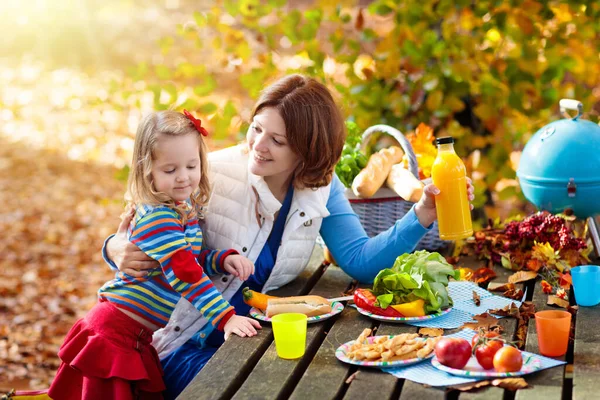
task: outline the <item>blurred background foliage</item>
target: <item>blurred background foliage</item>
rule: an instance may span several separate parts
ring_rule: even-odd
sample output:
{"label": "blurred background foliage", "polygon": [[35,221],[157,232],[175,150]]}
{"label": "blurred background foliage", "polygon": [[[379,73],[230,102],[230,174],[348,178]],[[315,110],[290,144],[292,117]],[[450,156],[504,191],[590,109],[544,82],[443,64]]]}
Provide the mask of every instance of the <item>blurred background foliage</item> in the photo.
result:
{"label": "blurred background foliage", "polygon": [[[145,90],[152,92],[154,108],[165,109],[176,103],[178,107],[193,109],[202,115],[209,115],[216,139],[240,138],[245,131],[252,102],[266,84],[285,73],[300,72],[317,78],[333,88],[348,118],[354,120],[362,130],[376,123],[390,124],[405,132],[411,131],[422,121],[433,127],[437,135],[451,135],[458,139],[457,151],[466,158],[478,191],[476,206],[491,205],[486,211],[487,217],[506,216],[524,204],[515,176],[520,150],[537,129],[558,118],[559,98],[574,98],[583,102],[591,120],[597,122],[600,109],[600,3],[588,1],[516,1],[382,0],[361,3],[320,1],[301,3],[292,8],[286,1],[224,0],[192,14],[192,20],[178,26],[176,37],[163,37],[158,42],[165,61],[160,63],[143,62],[130,70],[131,83],[145,81]],[[181,41],[193,43],[194,57],[177,58]],[[209,96],[214,93],[238,95],[216,101]]]}
{"label": "blurred background foliage", "polygon": [[[521,149],[536,130],[559,117],[558,99],[572,97],[583,102],[589,119],[597,123],[600,110],[600,3],[591,1],[479,0],[411,0],[343,1],[221,0],[197,2],[178,0],[143,2],[134,0],[101,2],[97,0],[52,2],[48,8],[36,22],[41,30],[31,37],[22,34],[12,47],[44,48],[36,53],[49,59],[55,56],[94,77],[98,87],[77,92],[66,99],[68,112],[89,108],[96,116],[95,135],[90,136],[90,128],[64,131],[63,144],[74,157],[91,157],[123,167],[121,177],[125,177],[132,139],[140,114],[151,109],[188,108],[207,118],[213,133],[211,149],[227,146],[243,138],[254,100],[265,85],[287,73],[300,72],[317,78],[332,88],[347,117],[364,129],[376,123],[388,123],[408,134],[422,121],[433,127],[436,135],[451,135],[457,139],[457,151],[465,158],[478,190],[476,206],[485,206],[488,217],[505,216],[525,205],[514,176]],[[31,124],[42,118],[26,107],[16,112]],[[120,134],[122,139],[107,139],[106,130]],[[65,143],[75,136],[81,136],[80,144]],[[55,71],[52,78],[60,83],[60,73]],[[18,29],[19,18],[8,22]],[[62,24],[52,23],[59,14]],[[49,99],[56,103],[58,95]]]}

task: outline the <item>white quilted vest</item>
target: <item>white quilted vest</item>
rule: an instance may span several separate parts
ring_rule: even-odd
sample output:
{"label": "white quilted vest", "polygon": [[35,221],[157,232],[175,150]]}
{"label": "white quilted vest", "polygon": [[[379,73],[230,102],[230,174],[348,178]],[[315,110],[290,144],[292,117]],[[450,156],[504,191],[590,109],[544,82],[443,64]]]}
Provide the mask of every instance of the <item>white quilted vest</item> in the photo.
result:
{"label": "white quilted vest", "polygon": [[[281,203],[273,196],[263,178],[249,173],[247,168],[248,156],[244,149],[242,145],[211,153],[209,157],[211,167],[210,178],[213,188],[210,200],[204,211],[205,217],[201,223],[208,248],[221,249],[233,248],[254,262],[263,248],[273,227],[274,215],[281,207]],[[295,190],[277,257],[277,261],[263,291],[269,291],[282,286],[296,278],[306,266],[311,255],[323,218],[329,215],[326,205],[330,191],[330,185],[316,190],[309,189]],[[231,291],[235,293],[241,284],[236,278],[228,283],[220,279],[215,281],[215,285],[223,293]]]}
{"label": "white quilted vest", "polygon": [[[254,262],[265,245],[273,226],[274,214],[281,208],[281,203],[273,196],[263,178],[248,172],[248,155],[243,144],[215,152],[209,154],[212,194],[209,202],[203,211],[204,219],[200,221],[206,246],[215,249],[234,249]],[[263,288],[263,293],[282,286],[296,278],[307,265],[324,217],[329,215],[326,205],[330,192],[330,185],[313,190],[309,189],[295,190],[277,256],[277,260],[270,276]],[[181,298],[167,326],[154,334],[153,344],[162,357],[184,343],[207,323],[198,311],[185,299]],[[225,299],[230,299],[243,284],[240,280],[231,276],[216,276],[211,279]]]}

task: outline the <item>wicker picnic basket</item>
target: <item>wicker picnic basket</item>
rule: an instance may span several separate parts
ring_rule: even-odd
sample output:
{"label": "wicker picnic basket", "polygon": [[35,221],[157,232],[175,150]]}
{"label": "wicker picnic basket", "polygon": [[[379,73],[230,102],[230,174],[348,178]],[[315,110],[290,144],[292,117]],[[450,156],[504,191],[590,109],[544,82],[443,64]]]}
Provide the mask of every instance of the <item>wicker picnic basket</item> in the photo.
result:
{"label": "wicker picnic basket", "polygon": [[[391,227],[396,221],[404,216],[414,204],[397,195],[394,191],[386,187],[381,187],[372,198],[364,199],[356,197],[351,189],[347,188],[345,194],[351,204],[352,208],[359,218],[369,237],[373,237]],[[365,146],[372,134],[376,132],[382,132],[390,135],[397,140],[408,158],[410,172],[418,178],[418,166],[416,156],[410,143],[399,130],[387,125],[380,124],[368,128],[362,135],[362,145]],[[415,249],[420,250],[436,251],[446,246],[448,242],[440,239],[436,221],[433,227],[421,240]]]}

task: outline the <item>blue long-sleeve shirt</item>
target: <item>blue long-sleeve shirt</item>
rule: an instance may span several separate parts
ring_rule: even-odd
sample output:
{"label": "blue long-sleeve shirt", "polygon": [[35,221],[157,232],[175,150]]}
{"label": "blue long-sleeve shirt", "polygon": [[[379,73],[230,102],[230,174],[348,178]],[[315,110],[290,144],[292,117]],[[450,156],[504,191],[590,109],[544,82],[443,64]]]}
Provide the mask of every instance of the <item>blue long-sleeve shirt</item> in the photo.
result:
{"label": "blue long-sleeve shirt", "polygon": [[421,225],[412,207],[408,213],[387,230],[372,238],[368,237],[357,216],[344,194],[345,189],[338,177],[334,175],[330,195],[326,206],[331,215],[323,219],[320,233],[326,245],[339,266],[350,276],[362,282],[372,282],[378,272],[382,269],[391,267],[399,255],[412,252],[420,240],[428,231],[431,227],[426,228]]}

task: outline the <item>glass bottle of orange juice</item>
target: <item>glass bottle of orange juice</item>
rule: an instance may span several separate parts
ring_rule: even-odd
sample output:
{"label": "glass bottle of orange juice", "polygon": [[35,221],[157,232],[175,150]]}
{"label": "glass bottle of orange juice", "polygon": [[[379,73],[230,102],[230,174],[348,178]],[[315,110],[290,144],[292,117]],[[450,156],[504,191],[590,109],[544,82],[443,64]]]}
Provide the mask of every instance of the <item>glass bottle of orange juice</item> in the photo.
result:
{"label": "glass bottle of orange juice", "polygon": [[471,236],[473,232],[471,216],[467,190],[466,169],[462,161],[455,152],[453,145],[454,141],[453,137],[442,137],[436,139],[438,152],[431,171],[433,183],[441,192],[435,197],[440,238],[444,240],[457,240]]}

